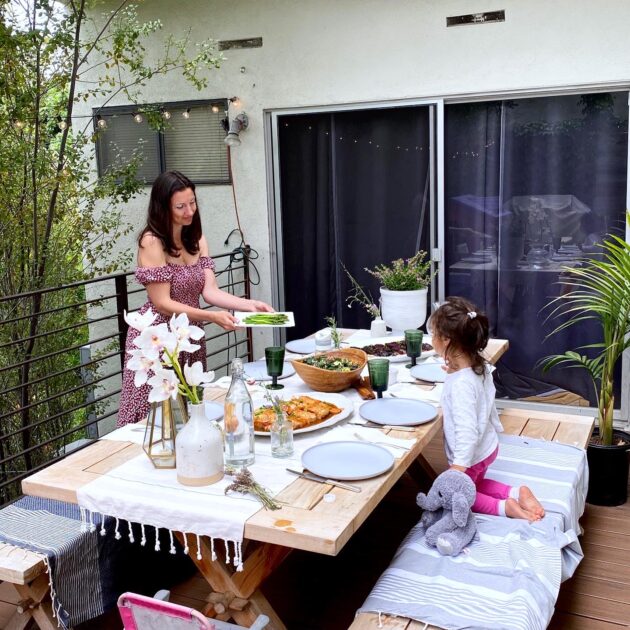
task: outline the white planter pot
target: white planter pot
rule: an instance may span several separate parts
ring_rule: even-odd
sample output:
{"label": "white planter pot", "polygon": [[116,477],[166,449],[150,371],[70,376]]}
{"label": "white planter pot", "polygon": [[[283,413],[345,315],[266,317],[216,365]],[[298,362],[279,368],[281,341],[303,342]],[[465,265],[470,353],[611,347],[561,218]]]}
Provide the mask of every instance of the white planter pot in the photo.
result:
{"label": "white planter pot", "polygon": [[223,476],[223,441],[221,431],[216,425],[209,421],[205,414],[205,404],[190,404],[190,419],[176,436],[176,465],[178,482],[190,486],[203,486],[212,484],[220,480]]}
{"label": "white planter pot", "polygon": [[410,291],[393,291],[380,287],[381,301],[381,309],[382,317],[386,324],[394,331],[403,331],[407,329],[415,329],[421,326],[426,321],[427,305],[427,289],[414,290]]}

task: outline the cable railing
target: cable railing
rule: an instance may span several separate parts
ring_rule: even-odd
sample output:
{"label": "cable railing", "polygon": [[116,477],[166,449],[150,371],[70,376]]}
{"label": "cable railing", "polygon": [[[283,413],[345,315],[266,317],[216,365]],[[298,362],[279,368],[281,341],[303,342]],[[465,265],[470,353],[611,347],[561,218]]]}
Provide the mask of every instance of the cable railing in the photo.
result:
{"label": "cable railing", "polygon": [[[128,327],[123,312],[137,310],[146,300],[146,292],[131,272],[103,276],[0,298],[0,506],[12,501],[21,495],[20,483],[23,478],[87,445],[115,428],[124,362],[124,346]],[[209,324],[206,328],[206,352],[209,368],[219,375],[227,374],[230,361],[236,357],[252,359],[252,338],[249,330],[228,332]],[[217,282],[222,289],[239,296],[250,297],[250,265],[248,247],[244,245],[239,256],[229,253],[215,256]]]}

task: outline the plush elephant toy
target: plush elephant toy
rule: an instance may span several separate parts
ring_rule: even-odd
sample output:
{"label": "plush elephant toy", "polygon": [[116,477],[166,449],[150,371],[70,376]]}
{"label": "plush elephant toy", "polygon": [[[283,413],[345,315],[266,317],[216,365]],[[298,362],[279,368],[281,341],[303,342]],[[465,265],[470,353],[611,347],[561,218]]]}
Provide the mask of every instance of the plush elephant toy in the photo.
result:
{"label": "plush elephant toy", "polygon": [[477,530],[474,516],[471,509],[476,497],[476,488],[470,477],[461,471],[450,469],[438,475],[428,494],[421,493],[417,494],[417,503],[424,511],[419,524],[425,531],[425,538],[428,545],[435,546],[442,555],[456,556],[475,536]]}

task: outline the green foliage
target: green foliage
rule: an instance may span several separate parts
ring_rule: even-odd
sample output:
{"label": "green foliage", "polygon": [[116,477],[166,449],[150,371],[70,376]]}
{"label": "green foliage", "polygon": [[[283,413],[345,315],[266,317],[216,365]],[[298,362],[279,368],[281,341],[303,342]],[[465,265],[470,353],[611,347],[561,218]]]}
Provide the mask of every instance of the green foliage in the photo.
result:
{"label": "green foliage", "polygon": [[326,316],[325,320],[330,329],[331,333],[331,339],[333,343],[333,347],[338,350],[341,346],[342,338],[342,334],[338,331],[337,325],[336,318],[332,316]]}
{"label": "green foliage", "polygon": [[[152,45],[152,55],[147,54],[147,41],[157,41],[163,24],[158,20],[141,22],[134,3],[122,1],[115,10],[100,14],[95,3],[83,0],[67,3],[45,0],[4,1],[0,3],[0,174],[0,290],[4,296],[30,293],[22,299],[0,301],[0,368],[0,391],[8,390],[0,407],[0,459],[24,449],[27,453],[1,467],[1,481],[58,455],[64,444],[84,434],[74,428],[85,423],[86,412],[77,408],[85,399],[86,392],[79,371],[79,346],[88,340],[86,305],[48,314],[51,309],[85,301],[84,289],[42,294],[38,289],[66,284],[128,265],[131,253],[112,256],[112,242],[133,227],[124,220],[124,205],[142,188],[135,176],[143,158],[140,150],[129,163],[120,163],[99,179],[94,172],[94,133],[92,116],[76,116],[76,105],[88,102],[104,108],[112,99],[123,97],[140,107],[141,90],[153,79],[178,71],[196,90],[207,86],[207,71],[217,68],[222,58],[211,40],[195,43],[188,34],[180,39],[165,35],[161,51]],[[154,116],[155,128],[163,124],[161,117]]]}
{"label": "green foliage", "polygon": [[399,291],[406,291],[422,289],[427,287],[432,277],[431,270],[431,262],[425,260],[427,254],[423,251],[420,251],[412,257],[408,259],[397,259],[393,261],[388,265],[382,264],[376,266],[373,270],[366,268],[365,270],[377,279],[385,289]]}
{"label": "green foliage", "polygon": [[549,356],[543,362],[544,371],[560,365],[586,369],[591,377],[597,394],[599,431],[603,444],[611,446],[613,435],[613,414],[614,404],[613,383],[615,366],[630,344],[630,243],[612,234],[602,245],[603,260],[590,259],[583,267],[565,267],[569,279],[564,283],[573,289],[550,302],[551,316],[565,319],[551,334],[556,333],[585,320],[596,320],[601,326],[603,339],[601,343],[589,344],[578,349],[596,351],[595,358],[570,350],[562,354]]}

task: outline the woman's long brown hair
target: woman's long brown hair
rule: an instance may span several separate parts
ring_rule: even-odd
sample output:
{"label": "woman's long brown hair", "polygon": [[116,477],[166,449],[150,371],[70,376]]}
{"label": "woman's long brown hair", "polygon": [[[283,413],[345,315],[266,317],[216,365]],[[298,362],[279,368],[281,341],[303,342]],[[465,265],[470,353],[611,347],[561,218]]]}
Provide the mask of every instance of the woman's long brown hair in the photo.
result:
{"label": "woman's long brown hair", "polygon": [[[195,184],[181,173],[173,170],[162,173],[156,179],[153,184],[150,197],[146,224],[138,238],[139,246],[144,235],[148,233],[153,234],[161,240],[165,252],[170,256],[176,258],[180,256],[180,252],[174,243],[172,226],[171,201],[173,194],[189,188],[195,193]],[[199,241],[202,235],[202,229],[198,205],[190,226],[183,226],[181,236],[184,249],[190,254],[195,255],[199,250]]]}

